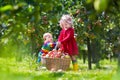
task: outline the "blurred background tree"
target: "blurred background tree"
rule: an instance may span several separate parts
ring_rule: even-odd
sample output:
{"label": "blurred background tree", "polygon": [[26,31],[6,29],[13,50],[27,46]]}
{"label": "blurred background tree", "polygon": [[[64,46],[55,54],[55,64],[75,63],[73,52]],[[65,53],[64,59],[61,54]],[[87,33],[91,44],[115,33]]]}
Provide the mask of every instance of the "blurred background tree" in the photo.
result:
{"label": "blurred background tree", "polygon": [[69,14],[73,16],[74,20],[73,19],[74,23],[75,32],[77,35],[77,42],[79,47],[79,51],[80,53],[79,58],[82,58],[83,55],[84,63],[88,55],[88,68],[92,70],[92,63],[96,63],[96,67],[100,68],[99,61],[106,58],[112,60],[111,56],[112,57],[116,57],[116,55],[114,47],[118,42],[120,34],[119,30],[120,26],[120,1],[118,0],[0,0],[0,46],[0,52],[1,52],[0,56],[3,57],[11,57],[15,56],[18,61],[21,61],[23,56],[32,55],[37,55],[43,43],[42,35],[46,32],[51,32],[53,35],[55,41],[57,41],[60,29],[59,24],[59,20],[63,13],[64,14]]}

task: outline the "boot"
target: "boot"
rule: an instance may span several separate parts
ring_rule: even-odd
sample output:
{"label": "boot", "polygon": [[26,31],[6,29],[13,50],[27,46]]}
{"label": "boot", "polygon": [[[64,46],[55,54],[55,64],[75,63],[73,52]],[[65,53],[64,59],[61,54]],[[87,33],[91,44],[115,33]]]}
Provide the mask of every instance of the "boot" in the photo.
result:
{"label": "boot", "polygon": [[73,64],[73,69],[74,71],[78,71],[78,64],[76,63]]}

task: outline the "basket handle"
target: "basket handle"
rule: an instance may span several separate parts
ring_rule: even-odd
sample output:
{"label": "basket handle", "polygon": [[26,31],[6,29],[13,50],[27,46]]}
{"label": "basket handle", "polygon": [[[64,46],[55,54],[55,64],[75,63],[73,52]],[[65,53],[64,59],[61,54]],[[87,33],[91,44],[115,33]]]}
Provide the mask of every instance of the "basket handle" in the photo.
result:
{"label": "basket handle", "polygon": [[58,45],[57,41],[56,44],[54,48],[56,51],[58,46]]}

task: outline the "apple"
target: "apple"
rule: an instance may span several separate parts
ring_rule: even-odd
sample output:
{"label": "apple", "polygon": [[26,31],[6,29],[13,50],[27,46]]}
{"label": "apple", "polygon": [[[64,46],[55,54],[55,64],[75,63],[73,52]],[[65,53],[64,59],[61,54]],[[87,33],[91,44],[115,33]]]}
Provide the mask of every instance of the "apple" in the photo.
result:
{"label": "apple", "polygon": [[49,58],[49,57],[48,53],[45,57],[48,58]]}
{"label": "apple", "polygon": [[83,21],[80,17],[77,21],[81,23],[83,22]]}
{"label": "apple", "polygon": [[108,4],[108,0],[95,0],[94,2],[94,6],[95,10],[101,12],[107,9]]}
{"label": "apple", "polygon": [[69,55],[65,55],[65,58],[70,58],[70,56]]}
{"label": "apple", "polygon": [[76,14],[79,14],[80,12],[79,8],[76,12]]}

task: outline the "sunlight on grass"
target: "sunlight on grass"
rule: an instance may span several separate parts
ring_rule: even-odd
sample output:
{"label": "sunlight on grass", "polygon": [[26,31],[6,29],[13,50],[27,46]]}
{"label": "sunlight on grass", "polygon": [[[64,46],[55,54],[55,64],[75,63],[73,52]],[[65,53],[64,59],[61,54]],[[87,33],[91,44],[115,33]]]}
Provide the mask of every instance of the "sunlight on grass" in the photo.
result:
{"label": "sunlight on grass", "polygon": [[0,58],[0,80],[113,80],[111,79],[116,80],[114,79],[118,77],[116,76],[115,76],[117,68],[117,62],[115,61],[110,62],[107,60],[103,60],[103,62],[101,61],[100,63],[103,68],[99,69],[96,69],[94,64],[93,63],[93,68],[92,70],[88,70],[87,66],[87,62],[86,64],[83,64],[82,60],[78,60],[79,64],[79,71],[76,72],[72,71],[72,65],[70,65],[70,69],[68,71],[60,72],[52,72],[45,69],[36,70],[37,65],[38,66],[35,61],[36,60],[28,57],[27,57],[25,58],[20,62],[21,61],[16,61],[16,59],[14,58]]}

